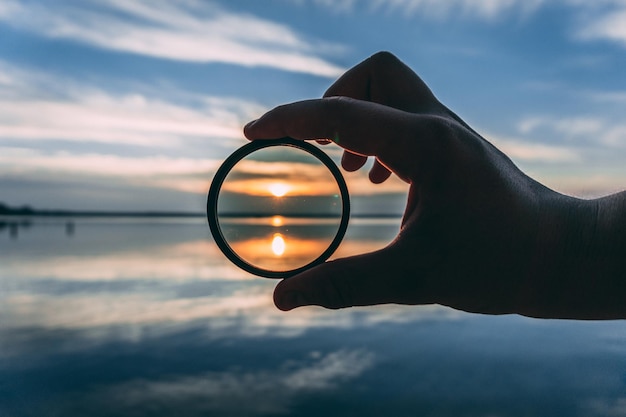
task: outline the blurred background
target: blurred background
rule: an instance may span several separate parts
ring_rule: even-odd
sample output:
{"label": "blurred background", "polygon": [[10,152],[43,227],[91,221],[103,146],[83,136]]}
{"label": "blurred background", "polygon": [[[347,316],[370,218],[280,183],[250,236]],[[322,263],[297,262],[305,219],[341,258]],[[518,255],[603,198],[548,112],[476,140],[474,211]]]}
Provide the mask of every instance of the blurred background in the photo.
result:
{"label": "blurred background", "polygon": [[[489,317],[462,313],[438,306],[354,308],[338,312],[308,307],[284,314],[274,308],[271,296],[275,281],[253,277],[230,264],[215,247],[203,216],[209,183],[220,162],[244,143],[241,127],[277,104],[320,96],[341,73],[379,50],[389,50],[414,69],[444,103],[514,160],[526,172],[557,191],[590,198],[623,189],[626,182],[626,2],[622,0],[280,0],[250,1],[2,0],[0,7],[0,202],[10,207],[87,211],[146,211],[188,213],[190,217],[96,217],[16,215],[0,217],[0,416],[85,415],[256,415],[626,416],[626,334],[622,322],[540,321],[515,316]],[[383,185],[370,185],[365,171],[346,174],[355,213],[384,215],[377,218],[354,217],[336,257],[378,249],[394,238],[405,199],[406,185],[394,178]],[[341,153],[333,145],[322,148],[337,161]]]}

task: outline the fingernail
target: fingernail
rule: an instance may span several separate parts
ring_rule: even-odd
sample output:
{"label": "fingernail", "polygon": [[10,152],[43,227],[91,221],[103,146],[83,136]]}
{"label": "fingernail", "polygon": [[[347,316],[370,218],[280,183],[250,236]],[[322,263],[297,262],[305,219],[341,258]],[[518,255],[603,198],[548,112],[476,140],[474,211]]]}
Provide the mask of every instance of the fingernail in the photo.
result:
{"label": "fingernail", "polygon": [[247,123],[244,127],[244,131],[248,130],[249,129],[255,124],[258,119],[254,119],[256,120],[253,120]]}
{"label": "fingernail", "polygon": [[283,310],[290,310],[294,308],[302,306],[307,304],[307,300],[302,293],[294,291],[290,291],[282,295],[279,300],[278,307]]}

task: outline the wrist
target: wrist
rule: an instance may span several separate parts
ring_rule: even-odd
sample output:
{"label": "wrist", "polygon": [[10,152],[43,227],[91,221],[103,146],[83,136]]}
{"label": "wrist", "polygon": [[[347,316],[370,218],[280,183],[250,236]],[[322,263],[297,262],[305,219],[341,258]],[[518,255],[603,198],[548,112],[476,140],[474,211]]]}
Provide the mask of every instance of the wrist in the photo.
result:
{"label": "wrist", "polygon": [[522,292],[522,314],[536,317],[557,318],[578,318],[590,316],[592,308],[589,301],[589,293],[594,291],[595,275],[598,261],[597,252],[597,225],[600,207],[598,200],[584,200],[571,197],[547,190],[542,195],[538,209],[535,244],[531,253],[530,266],[525,288]]}

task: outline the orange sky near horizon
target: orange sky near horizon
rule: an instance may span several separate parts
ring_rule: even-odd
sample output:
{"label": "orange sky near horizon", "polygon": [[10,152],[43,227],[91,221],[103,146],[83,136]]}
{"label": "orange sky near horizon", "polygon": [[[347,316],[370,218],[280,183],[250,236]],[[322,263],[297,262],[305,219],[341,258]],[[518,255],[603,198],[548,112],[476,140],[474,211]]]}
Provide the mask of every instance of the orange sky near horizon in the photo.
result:
{"label": "orange sky near horizon", "polygon": [[[269,162],[241,160],[226,178],[222,186],[222,191],[255,196],[268,196],[281,197],[339,195],[340,191],[338,186],[330,171],[322,164],[315,165],[289,161]],[[348,173],[344,171],[343,174],[351,194],[360,195],[369,195],[377,192],[376,186],[370,182],[367,176],[367,171]],[[406,193],[408,189],[408,185],[397,178],[391,177],[385,184],[385,192]]]}

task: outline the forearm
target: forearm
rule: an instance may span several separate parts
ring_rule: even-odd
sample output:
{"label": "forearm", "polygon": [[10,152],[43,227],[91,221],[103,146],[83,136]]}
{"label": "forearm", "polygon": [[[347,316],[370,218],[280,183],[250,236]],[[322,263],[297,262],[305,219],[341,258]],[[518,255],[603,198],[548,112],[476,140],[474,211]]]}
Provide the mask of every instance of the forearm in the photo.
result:
{"label": "forearm", "polygon": [[528,294],[526,309],[522,308],[522,314],[536,317],[586,319],[615,319],[626,318],[626,191],[594,200],[582,200],[564,196],[552,196],[546,208],[547,215],[541,216],[538,229],[539,238],[534,258],[533,276],[528,278],[534,288]]}

